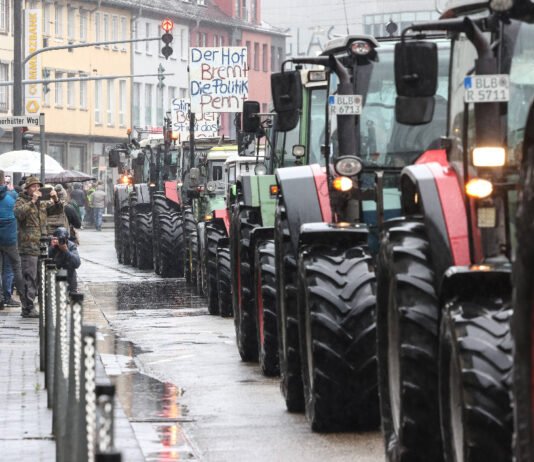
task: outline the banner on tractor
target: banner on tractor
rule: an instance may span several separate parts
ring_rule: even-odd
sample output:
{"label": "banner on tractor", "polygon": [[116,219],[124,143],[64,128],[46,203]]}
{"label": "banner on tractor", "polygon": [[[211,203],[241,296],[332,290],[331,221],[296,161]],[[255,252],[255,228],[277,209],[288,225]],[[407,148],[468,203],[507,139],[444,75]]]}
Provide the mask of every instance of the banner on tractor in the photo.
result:
{"label": "banner on tractor", "polygon": [[248,97],[248,68],[247,47],[190,47],[189,59],[190,91],[192,112],[196,114],[227,112],[242,112],[243,103]]}
{"label": "banner on tractor", "polygon": [[[188,141],[190,138],[190,117],[189,108],[190,104],[188,100],[184,99],[174,98],[171,103],[172,123],[172,132],[177,133],[181,142]],[[195,138],[212,138],[218,136],[218,114],[214,113],[197,113],[195,116]]]}

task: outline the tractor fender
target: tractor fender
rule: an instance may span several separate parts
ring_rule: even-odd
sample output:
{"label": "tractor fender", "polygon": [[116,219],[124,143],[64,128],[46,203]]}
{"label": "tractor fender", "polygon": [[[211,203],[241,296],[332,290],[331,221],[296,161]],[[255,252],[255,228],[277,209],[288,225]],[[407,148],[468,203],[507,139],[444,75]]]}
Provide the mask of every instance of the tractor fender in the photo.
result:
{"label": "tractor fender", "polygon": [[257,227],[252,230],[251,234],[250,243],[250,248],[255,249],[258,242],[262,240],[274,239],[274,227]]}
{"label": "tractor fender", "polygon": [[229,214],[227,209],[220,209],[211,211],[213,217],[212,220],[215,221],[220,220],[223,224],[226,230],[227,235],[231,234],[230,233],[230,221]]}
{"label": "tractor fender", "polygon": [[400,183],[402,215],[422,215],[431,246],[433,266],[439,281],[450,266],[466,266],[470,265],[467,217],[463,195],[457,175],[450,166],[445,166],[436,162],[431,162],[426,164],[412,165],[404,168],[401,173]]}
{"label": "tractor fender", "polygon": [[115,195],[116,205],[119,211],[121,211],[129,206],[129,201],[128,199],[129,195],[128,186],[126,185],[121,184],[119,185],[115,185],[114,189],[115,191]]}
{"label": "tractor fender", "polygon": [[310,166],[300,166],[296,167],[279,168],[275,172],[276,179],[282,194],[287,216],[292,245],[295,253],[298,251],[299,236],[302,225],[310,223],[323,223],[323,217],[313,170]]}
{"label": "tractor fender", "polygon": [[367,224],[349,224],[345,223],[341,224],[331,223],[308,223],[302,225],[300,229],[299,240],[299,250],[304,246],[315,244],[338,245],[343,248],[347,248],[364,245],[367,245],[369,230]]}
{"label": "tractor fender", "polygon": [[145,183],[141,183],[143,184],[135,184],[134,187],[135,195],[136,193],[137,204],[149,204],[151,203],[151,199],[148,185]]}
{"label": "tractor fender", "polygon": [[439,294],[442,304],[456,296],[469,297],[475,294],[483,294],[498,297],[510,298],[512,293],[512,269],[510,264],[493,264],[489,264],[466,266],[451,266],[445,273],[441,281]]}
{"label": "tractor fender", "polygon": [[251,180],[250,176],[242,176],[240,180],[237,184],[238,189],[240,194],[240,198],[244,206],[249,206],[249,207],[253,206],[253,197]]}
{"label": "tractor fender", "polygon": [[167,199],[177,204],[179,204],[180,203],[177,190],[177,182],[175,181],[166,181],[165,184],[165,195]]}

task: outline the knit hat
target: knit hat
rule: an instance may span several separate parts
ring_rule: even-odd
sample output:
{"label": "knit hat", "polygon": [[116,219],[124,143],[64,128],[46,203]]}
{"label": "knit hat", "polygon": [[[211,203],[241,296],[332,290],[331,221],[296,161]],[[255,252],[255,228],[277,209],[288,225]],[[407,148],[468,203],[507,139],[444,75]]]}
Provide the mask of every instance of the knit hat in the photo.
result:
{"label": "knit hat", "polygon": [[57,184],[54,188],[60,200],[66,200],[67,198],[67,193],[61,184]]}
{"label": "knit hat", "polygon": [[43,185],[40,180],[36,177],[35,176],[31,176],[26,179],[26,180],[23,187],[26,189],[32,185],[34,184],[38,184],[42,187]]}

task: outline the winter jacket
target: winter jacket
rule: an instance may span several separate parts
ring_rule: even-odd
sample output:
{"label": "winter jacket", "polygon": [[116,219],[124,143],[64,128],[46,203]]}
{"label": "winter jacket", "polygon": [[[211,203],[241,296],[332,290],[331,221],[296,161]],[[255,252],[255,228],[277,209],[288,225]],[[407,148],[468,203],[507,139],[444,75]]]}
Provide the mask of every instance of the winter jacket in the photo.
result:
{"label": "winter jacket", "polygon": [[67,251],[65,252],[61,251],[58,247],[49,246],[48,252],[49,258],[53,259],[54,263],[58,269],[66,269],[68,274],[68,280],[69,292],[75,292],[77,289],[77,282],[76,269],[80,267],[81,261],[78,252],[76,244],[69,240],[67,243]]}
{"label": "winter jacket", "polygon": [[90,208],[92,208],[93,207],[92,202],[92,196],[96,190],[94,189],[96,188],[90,188],[86,193],[87,203]]}
{"label": "winter jacket", "polygon": [[31,197],[24,191],[19,196],[15,203],[14,210],[14,214],[18,222],[18,239],[19,253],[22,255],[31,255],[38,256],[40,251],[40,239],[42,235],[46,235],[46,230],[47,214],[57,213],[62,213],[64,205],[60,200],[56,204],[51,200],[41,200],[34,204]]}
{"label": "winter jacket", "polygon": [[98,189],[93,193],[92,198],[92,207],[95,208],[104,208],[105,206],[106,198],[106,194],[104,190],[104,187],[100,185],[96,188]]}
{"label": "winter jacket", "polygon": [[8,246],[17,242],[17,221],[14,214],[14,207],[17,197],[17,193],[14,191],[9,191],[5,185],[1,185],[0,188],[0,246]]}
{"label": "winter jacket", "polygon": [[81,207],[85,207],[86,203],[86,195],[84,191],[80,189],[75,189],[70,193],[71,201],[75,201],[78,206]]}

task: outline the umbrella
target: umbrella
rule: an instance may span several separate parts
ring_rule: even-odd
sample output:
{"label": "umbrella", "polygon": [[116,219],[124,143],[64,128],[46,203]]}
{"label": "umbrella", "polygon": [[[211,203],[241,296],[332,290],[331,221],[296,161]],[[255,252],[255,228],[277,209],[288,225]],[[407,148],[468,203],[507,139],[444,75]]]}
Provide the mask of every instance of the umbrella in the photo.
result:
{"label": "umbrella", "polygon": [[64,183],[79,182],[92,181],[97,179],[85,173],[73,170],[63,170],[62,172],[54,174],[47,174],[45,177],[47,183]]}
{"label": "umbrella", "polygon": [[[0,155],[0,169],[4,171],[26,173],[33,173],[40,172],[41,162],[41,155],[39,152],[24,150],[19,150],[15,151],[10,151]],[[64,170],[56,160],[45,154],[45,173],[50,174],[59,173]]]}

